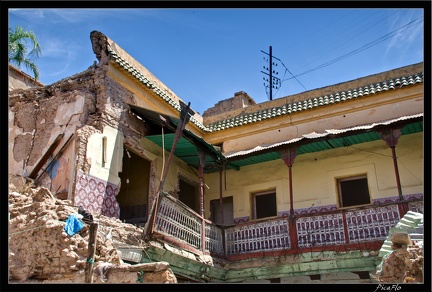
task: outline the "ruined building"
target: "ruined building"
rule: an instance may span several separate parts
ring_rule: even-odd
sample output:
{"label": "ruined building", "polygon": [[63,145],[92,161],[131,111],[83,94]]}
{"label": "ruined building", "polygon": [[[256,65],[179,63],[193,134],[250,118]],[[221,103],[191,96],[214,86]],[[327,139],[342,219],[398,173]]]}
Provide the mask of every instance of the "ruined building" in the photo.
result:
{"label": "ruined building", "polygon": [[167,262],[179,281],[222,283],[369,283],[381,259],[379,251],[391,228],[409,211],[423,213],[423,121],[424,91],[423,62],[354,80],[257,104],[246,92],[236,92],[232,98],[217,103],[201,116],[193,110],[193,105],[180,98],[117,44],[100,32],[93,31],[90,36],[97,62],[85,71],[50,85],[9,92],[9,173],[26,177],[49,189],[56,199],[67,200],[92,212],[133,224],[142,230],[149,245],[122,250],[123,257],[134,263]]}

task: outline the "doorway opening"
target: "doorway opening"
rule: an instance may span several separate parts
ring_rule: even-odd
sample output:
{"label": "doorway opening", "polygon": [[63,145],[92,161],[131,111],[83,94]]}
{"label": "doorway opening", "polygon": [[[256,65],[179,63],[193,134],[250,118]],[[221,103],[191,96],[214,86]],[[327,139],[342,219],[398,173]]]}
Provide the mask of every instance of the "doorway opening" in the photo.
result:
{"label": "doorway opening", "polygon": [[229,197],[223,197],[222,202],[222,208],[223,216],[221,215],[220,206],[220,199],[215,199],[210,201],[210,213],[211,211],[210,220],[213,222],[219,225],[234,225],[233,199],[232,195]]}
{"label": "doorway opening", "polygon": [[151,162],[145,159],[124,147],[122,172],[118,174],[121,179],[121,185],[119,193],[116,197],[120,207],[120,220],[139,226],[143,226],[147,219],[148,200],[150,179],[150,172]]}
{"label": "doorway opening", "polygon": [[199,190],[199,186],[198,183],[188,180],[180,176],[179,179],[179,184],[178,199],[186,205],[197,213],[200,214]]}

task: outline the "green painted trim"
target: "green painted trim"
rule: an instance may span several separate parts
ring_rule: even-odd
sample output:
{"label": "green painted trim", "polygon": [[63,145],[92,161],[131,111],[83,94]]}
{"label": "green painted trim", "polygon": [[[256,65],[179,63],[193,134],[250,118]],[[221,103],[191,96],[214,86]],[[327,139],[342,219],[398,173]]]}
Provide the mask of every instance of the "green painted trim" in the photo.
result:
{"label": "green painted trim", "polygon": [[[297,263],[282,263],[277,265],[271,266],[266,265],[266,258],[256,259],[255,263],[263,263],[259,267],[232,269],[228,268],[232,263],[227,263],[226,270],[218,265],[214,266],[199,262],[195,255],[189,254],[181,255],[159,247],[152,246],[142,251],[143,255],[141,262],[146,263],[164,261],[170,263],[170,268],[176,275],[187,278],[193,281],[204,283],[206,282],[215,283],[241,283],[247,281],[299,276],[306,276],[314,274],[319,274],[343,272],[372,271],[376,269],[379,258],[378,256],[372,256],[364,257],[362,252],[358,250],[341,253],[336,253],[335,251],[313,252],[304,253],[296,255]],[[250,260],[246,260],[234,263],[238,266]],[[274,258],[268,258],[269,261],[274,261]]]}
{"label": "green painted trim", "polygon": [[[342,258],[310,262],[284,264],[279,266],[269,267],[261,266],[263,267],[248,268],[236,270],[229,270],[226,277],[225,282],[239,282],[262,279],[276,278],[300,276],[306,276],[314,274],[319,274],[341,272],[369,271],[376,270],[375,257],[365,257],[361,258]],[[265,265],[265,259],[263,259],[263,265]]]}
{"label": "green painted trim", "polygon": [[151,262],[157,262],[164,261],[170,263],[170,267],[174,273],[198,282],[223,282],[227,271],[223,269],[200,262],[195,259],[191,259],[164,249],[153,246],[145,249],[145,254],[142,259],[142,262],[146,263]]}

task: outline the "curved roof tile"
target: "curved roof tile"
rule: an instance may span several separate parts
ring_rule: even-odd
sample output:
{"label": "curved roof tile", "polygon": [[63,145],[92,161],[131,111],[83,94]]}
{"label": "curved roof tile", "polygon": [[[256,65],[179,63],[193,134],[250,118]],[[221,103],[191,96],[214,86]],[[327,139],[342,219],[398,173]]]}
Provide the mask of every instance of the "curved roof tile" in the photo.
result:
{"label": "curved roof tile", "polygon": [[[255,112],[237,116],[229,119],[218,121],[207,126],[202,124],[193,117],[190,119],[197,127],[206,132],[213,132],[236,127],[248,124],[252,124],[267,119],[269,119],[283,115],[288,115],[297,112],[311,109],[341,102],[355,98],[359,98],[365,96],[402,87],[424,82],[424,73],[420,72],[414,75],[403,76],[374,84],[367,85],[363,87],[355,88],[344,91],[338,92],[328,95],[310,98],[306,100],[289,103],[284,105],[267,109],[259,110]],[[125,60],[118,56],[114,51],[110,50],[110,56],[115,62],[155,93],[175,109],[180,112],[181,106],[161,89],[148,79],[138,70],[132,66]]]}
{"label": "curved roof tile", "polygon": [[[352,99],[359,98],[402,87],[424,82],[424,72],[420,72],[414,75],[403,76],[378,83],[334,93],[329,95],[310,98],[306,100],[289,103],[282,106],[257,111],[253,113],[241,115],[227,120],[218,121],[207,126],[208,129],[213,132],[228,128],[236,127],[245,124],[244,119],[246,119],[248,123],[252,123],[282,115],[285,115],[337,103]],[[249,116],[252,116],[252,120],[250,120]],[[234,123],[230,123],[230,121],[235,121]]]}

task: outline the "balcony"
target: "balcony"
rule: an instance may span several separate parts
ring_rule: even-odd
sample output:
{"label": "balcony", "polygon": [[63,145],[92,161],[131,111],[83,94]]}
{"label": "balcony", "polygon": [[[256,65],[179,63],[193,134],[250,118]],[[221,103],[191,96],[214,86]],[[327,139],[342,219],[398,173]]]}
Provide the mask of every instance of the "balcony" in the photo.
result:
{"label": "balcony", "polygon": [[[160,193],[154,212],[145,229],[150,240],[165,243],[195,256],[199,259],[211,257],[214,262],[223,263],[228,266],[233,263],[238,263],[255,259],[259,261],[266,257],[274,257],[288,258],[290,263],[297,261],[296,265],[303,265],[297,260],[293,260],[296,256],[310,254],[307,261],[314,262],[332,260],[331,271],[357,271],[374,269],[379,260],[377,252],[387,237],[390,228],[395,226],[403,216],[403,210],[409,210],[423,213],[423,201],[407,201],[333,211],[317,214],[306,214],[290,218],[286,216],[249,222],[233,226],[218,226],[208,220],[203,218],[178,200],[166,193]],[[202,260],[194,264],[190,263],[187,271],[180,269],[176,272],[192,275],[201,275],[200,279],[211,278],[215,281],[226,281],[230,278],[228,269],[219,269],[211,264],[207,264],[204,270]],[[150,251],[143,257],[144,261],[161,260],[163,254]],[[299,274],[317,274],[320,272],[311,268],[307,271],[296,271],[293,267],[290,275]],[[168,260],[176,273],[174,261],[181,261],[179,257],[175,259]],[[369,253],[374,254],[367,258],[363,255]],[[322,268],[316,262],[316,270]],[[240,264],[244,269],[248,265]]]}

